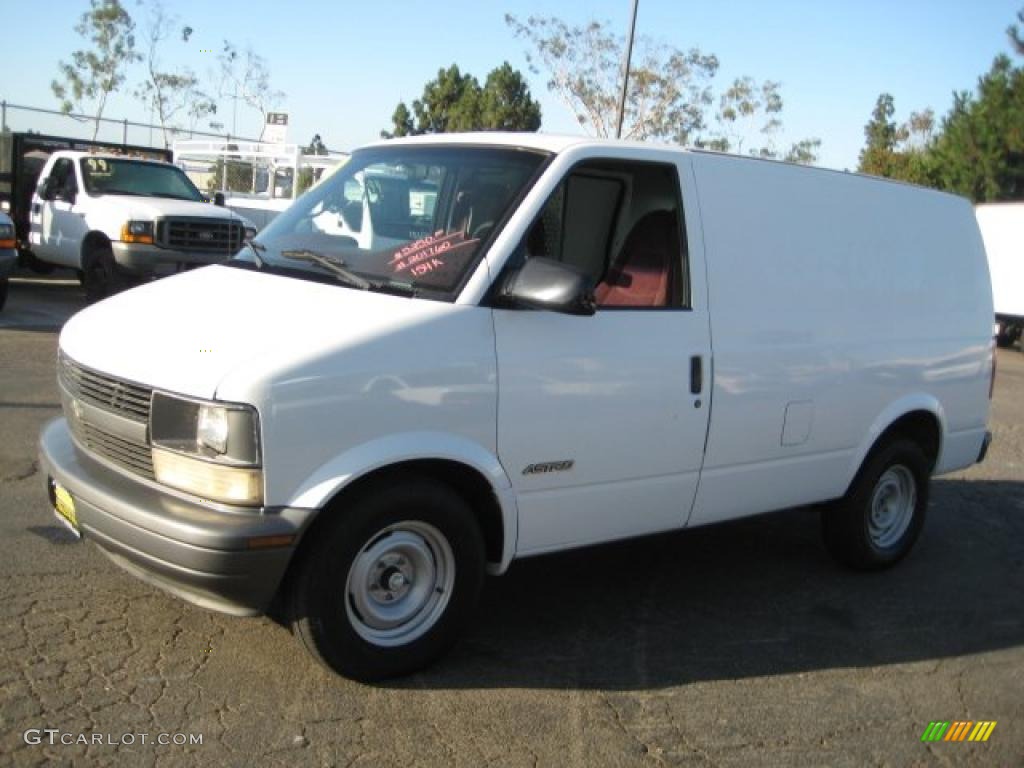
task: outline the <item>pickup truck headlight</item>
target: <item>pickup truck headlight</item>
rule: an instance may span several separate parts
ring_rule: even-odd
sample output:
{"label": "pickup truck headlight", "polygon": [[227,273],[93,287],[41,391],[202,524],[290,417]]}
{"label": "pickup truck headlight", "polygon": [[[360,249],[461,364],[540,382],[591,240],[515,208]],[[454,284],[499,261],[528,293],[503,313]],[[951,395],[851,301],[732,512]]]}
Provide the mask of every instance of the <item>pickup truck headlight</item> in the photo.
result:
{"label": "pickup truck headlight", "polygon": [[249,241],[256,237],[257,232],[257,228],[250,226],[244,226],[244,240]]}
{"label": "pickup truck headlight", "polygon": [[200,401],[154,392],[150,420],[150,436],[155,477],[157,481],[202,497],[226,503],[257,506],[263,503],[263,474],[261,469],[258,418],[256,410],[249,405]]}
{"label": "pickup truck headlight", "polygon": [[154,222],[150,221],[127,221],[122,225],[121,232],[121,241],[129,243],[154,244]]}
{"label": "pickup truck headlight", "polygon": [[4,224],[0,224],[0,248],[7,249],[16,248],[16,240],[14,227],[10,224],[2,223]]}

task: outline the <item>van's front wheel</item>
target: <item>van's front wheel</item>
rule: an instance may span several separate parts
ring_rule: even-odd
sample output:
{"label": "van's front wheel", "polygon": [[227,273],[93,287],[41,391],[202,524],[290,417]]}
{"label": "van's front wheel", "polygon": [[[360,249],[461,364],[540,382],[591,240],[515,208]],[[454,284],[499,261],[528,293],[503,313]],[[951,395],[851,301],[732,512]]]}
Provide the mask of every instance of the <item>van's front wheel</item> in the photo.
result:
{"label": "van's front wheel", "polygon": [[913,546],[923,526],[928,501],[929,483],[929,464],[921,448],[913,440],[897,439],[880,449],[865,463],[845,498],[822,511],[823,538],[827,549],[840,562],[859,570],[873,570],[891,566],[903,558]]}
{"label": "van's front wheel", "polygon": [[326,512],[334,516],[305,550],[290,585],[290,606],[294,630],[311,654],[334,671],[354,679],[368,681],[409,673],[429,665],[451,647],[477,601],[484,574],[483,542],[470,508],[456,492],[441,484],[425,478],[363,494],[349,507]]}

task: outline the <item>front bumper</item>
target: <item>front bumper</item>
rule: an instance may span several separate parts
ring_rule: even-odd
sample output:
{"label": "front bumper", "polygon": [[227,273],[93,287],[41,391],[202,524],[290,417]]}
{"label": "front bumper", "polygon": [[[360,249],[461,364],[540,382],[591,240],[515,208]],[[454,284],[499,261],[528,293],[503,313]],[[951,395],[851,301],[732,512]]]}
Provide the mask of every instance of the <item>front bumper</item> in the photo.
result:
{"label": "front bumper", "polygon": [[[65,418],[58,418],[45,426],[40,439],[40,466],[49,483],[54,480],[71,493],[83,538],[91,540],[117,564],[142,579],[201,606],[233,615],[255,615],[264,612],[276,593],[305,524],[312,518],[313,510],[288,508],[264,513],[211,506],[187,500],[146,481],[122,473],[81,450],[74,442]],[[273,536],[292,537],[284,546],[262,547],[258,539]]]}
{"label": "front bumper", "polygon": [[112,248],[115,261],[123,269],[138,275],[161,276],[173,273],[183,266],[200,266],[221,263],[232,258],[235,253],[213,252],[192,252],[175,250],[152,245],[118,242],[112,242]]}

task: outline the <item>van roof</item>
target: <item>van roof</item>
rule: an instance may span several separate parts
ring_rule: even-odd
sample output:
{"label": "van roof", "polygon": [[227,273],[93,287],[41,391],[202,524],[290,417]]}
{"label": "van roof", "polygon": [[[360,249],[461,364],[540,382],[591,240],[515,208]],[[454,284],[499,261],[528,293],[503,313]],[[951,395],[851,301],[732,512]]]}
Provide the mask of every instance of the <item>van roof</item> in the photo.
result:
{"label": "van roof", "polygon": [[858,176],[884,183],[891,183],[915,187],[942,194],[949,194],[930,188],[896,179],[890,179],[857,172],[796,163],[776,158],[766,158],[649,141],[636,141],[534,132],[482,132],[428,134],[374,142],[364,146],[371,147],[402,145],[481,145],[530,149],[549,152],[557,154],[573,147],[619,148],[624,147],[740,159],[753,162],[783,165],[794,165],[819,172],[838,173],[848,176]]}
{"label": "van roof", "polygon": [[[582,136],[528,132],[481,132],[431,134],[388,140],[386,144],[445,144],[485,145],[523,148],[558,153],[575,146],[612,147],[632,146],[638,148],[667,150],[678,152],[688,150],[680,146],[667,145],[648,142],[627,141],[610,139],[598,139]],[[366,146],[380,146],[386,142],[373,142]]]}

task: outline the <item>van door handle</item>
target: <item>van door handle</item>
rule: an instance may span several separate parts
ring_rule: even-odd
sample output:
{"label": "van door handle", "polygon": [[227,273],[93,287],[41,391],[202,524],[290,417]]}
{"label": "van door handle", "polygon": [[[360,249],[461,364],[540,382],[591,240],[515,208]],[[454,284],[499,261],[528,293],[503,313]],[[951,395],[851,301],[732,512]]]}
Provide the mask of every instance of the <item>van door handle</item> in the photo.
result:
{"label": "van door handle", "polygon": [[690,390],[691,394],[700,394],[702,390],[702,358],[699,354],[690,357]]}

